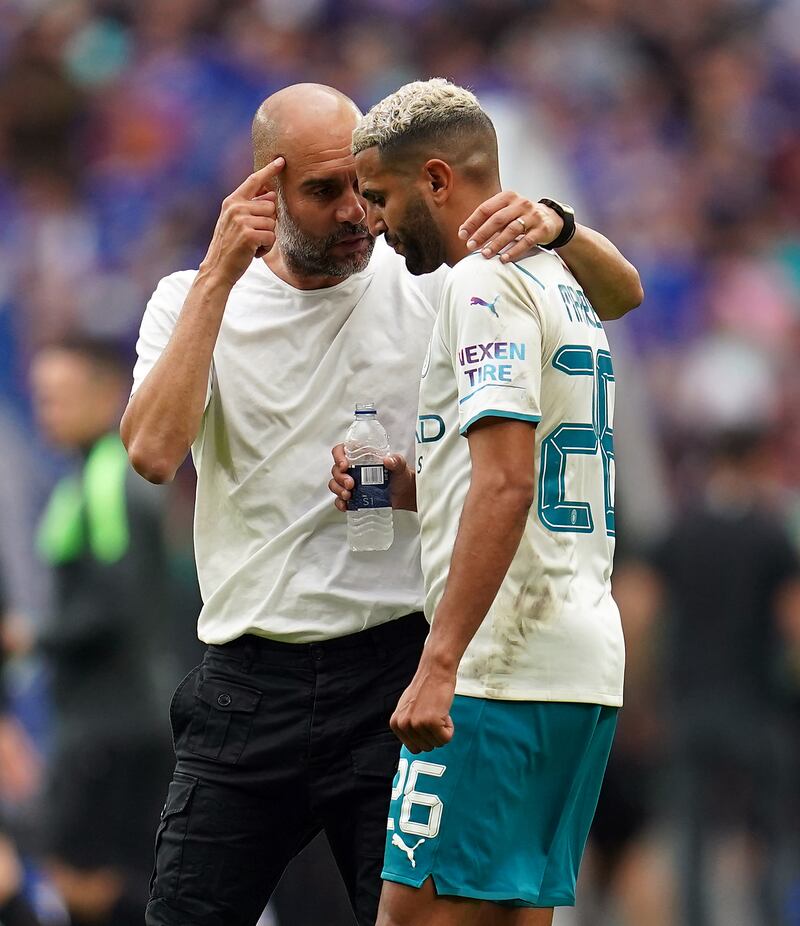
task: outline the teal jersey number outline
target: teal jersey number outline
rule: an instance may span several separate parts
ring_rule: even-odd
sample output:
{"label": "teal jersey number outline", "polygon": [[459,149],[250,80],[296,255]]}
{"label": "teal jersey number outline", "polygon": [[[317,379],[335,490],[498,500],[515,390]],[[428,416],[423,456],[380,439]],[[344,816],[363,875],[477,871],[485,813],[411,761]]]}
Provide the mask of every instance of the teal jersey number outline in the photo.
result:
{"label": "teal jersey number outline", "polygon": [[600,455],[602,468],[605,508],[604,519],[607,536],[615,536],[615,519],[612,484],[612,465],[614,460],[613,429],[609,422],[608,384],[615,381],[611,356],[607,350],[599,349],[596,354],[589,345],[564,345],[556,353],[552,362],[554,368],[570,376],[592,376],[592,424],[565,422],[559,425],[542,441],[538,504],[539,517],[544,526],[553,531],[588,533],[594,531],[594,519],[590,503],[565,499],[565,483],[567,462],[569,454]]}

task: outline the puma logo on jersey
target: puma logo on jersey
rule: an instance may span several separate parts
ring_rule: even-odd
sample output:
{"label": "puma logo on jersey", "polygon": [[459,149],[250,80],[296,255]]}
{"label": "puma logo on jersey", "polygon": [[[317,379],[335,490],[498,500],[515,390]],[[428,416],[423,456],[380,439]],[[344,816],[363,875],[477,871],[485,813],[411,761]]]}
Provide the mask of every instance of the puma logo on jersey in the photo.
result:
{"label": "puma logo on jersey", "polygon": [[494,297],[493,301],[489,302],[475,296],[471,297],[470,302],[470,306],[479,305],[486,307],[495,317],[499,317],[497,312],[495,306],[500,297],[500,293]]}
{"label": "puma logo on jersey", "polygon": [[400,836],[396,832],[392,837],[392,845],[402,850],[407,856],[411,864],[412,868],[416,868],[416,861],[414,857],[414,854],[417,848],[425,842],[424,838],[419,839],[413,847],[408,847]]}

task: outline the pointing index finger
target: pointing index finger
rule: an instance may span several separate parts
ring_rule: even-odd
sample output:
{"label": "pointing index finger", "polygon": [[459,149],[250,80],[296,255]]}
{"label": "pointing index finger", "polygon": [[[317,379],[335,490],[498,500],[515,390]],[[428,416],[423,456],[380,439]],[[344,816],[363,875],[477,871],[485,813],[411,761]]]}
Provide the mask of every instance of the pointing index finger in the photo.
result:
{"label": "pointing index finger", "polygon": [[263,193],[272,191],[272,181],[275,176],[282,171],[285,166],[285,159],[281,156],[279,156],[260,169],[251,174],[239,187],[238,192],[249,198],[253,198]]}

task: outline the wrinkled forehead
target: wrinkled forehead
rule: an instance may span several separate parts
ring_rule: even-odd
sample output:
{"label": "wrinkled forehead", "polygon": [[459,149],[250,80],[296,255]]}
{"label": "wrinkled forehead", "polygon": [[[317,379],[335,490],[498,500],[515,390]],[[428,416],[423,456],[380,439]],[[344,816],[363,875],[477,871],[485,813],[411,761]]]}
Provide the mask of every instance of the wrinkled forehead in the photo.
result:
{"label": "wrinkled forehead", "polygon": [[310,178],[346,179],[353,183],[355,179],[355,165],[353,157],[348,144],[347,148],[321,148],[317,150],[308,150],[294,157],[286,156],[286,167],[282,175],[283,182],[293,185],[300,185]]}
{"label": "wrinkled forehead", "polygon": [[285,182],[294,183],[302,182],[308,175],[335,176],[350,174],[354,176],[355,166],[351,148],[355,119],[339,119],[326,124],[324,120],[314,120],[309,123],[304,122],[288,128],[281,141],[280,152],[286,158],[286,167],[282,175]]}

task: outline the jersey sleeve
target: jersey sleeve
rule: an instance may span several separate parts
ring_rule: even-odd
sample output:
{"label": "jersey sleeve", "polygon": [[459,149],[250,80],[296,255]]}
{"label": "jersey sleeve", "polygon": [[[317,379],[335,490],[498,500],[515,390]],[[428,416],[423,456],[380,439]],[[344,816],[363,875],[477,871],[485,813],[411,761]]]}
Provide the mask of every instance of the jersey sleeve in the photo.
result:
{"label": "jersey sleeve", "polygon": [[463,436],[476,421],[486,417],[512,418],[537,423],[541,418],[541,396],[542,326],[540,308],[526,286],[512,276],[514,269],[498,262],[467,257],[448,283],[443,308],[448,314],[446,329],[458,386],[459,428]]}
{"label": "jersey sleeve", "polygon": [[[132,395],[136,392],[159,358],[170,340],[185,299],[194,278],[194,271],[182,271],[163,278],[157,286],[146,307],[142,321],[136,346],[137,358],[133,373]],[[211,394],[211,373],[210,370],[205,404],[207,405]]]}

